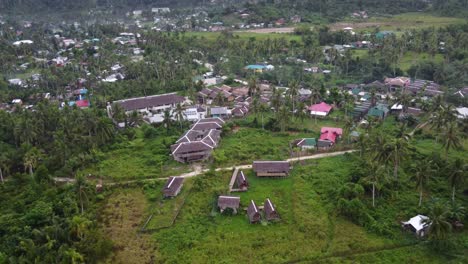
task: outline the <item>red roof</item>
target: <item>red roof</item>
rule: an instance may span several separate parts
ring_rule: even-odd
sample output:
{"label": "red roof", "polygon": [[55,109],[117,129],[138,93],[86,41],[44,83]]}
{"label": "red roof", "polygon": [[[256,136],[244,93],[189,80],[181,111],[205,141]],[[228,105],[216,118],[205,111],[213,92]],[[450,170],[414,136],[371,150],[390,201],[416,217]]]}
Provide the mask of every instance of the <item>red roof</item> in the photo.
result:
{"label": "red roof", "polygon": [[332,108],[332,106],[325,103],[326,102],[320,102],[322,103],[312,105],[308,108],[310,112],[311,111],[320,112],[324,112],[328,113]]}
{"label": "red roof", "polygon": [[76,105],[81,108],[82,107],[89,107],[89,105],[90,105],[88,100],[78,100],[80,101],[76,101]]}
{"label": "red roof", "polygon": [[326,140],[330,141],[334,143],[336,142],[336,138],[342,135],[342,133],[343,133],[341,128],[323,127],[321,130],[320,140]]}

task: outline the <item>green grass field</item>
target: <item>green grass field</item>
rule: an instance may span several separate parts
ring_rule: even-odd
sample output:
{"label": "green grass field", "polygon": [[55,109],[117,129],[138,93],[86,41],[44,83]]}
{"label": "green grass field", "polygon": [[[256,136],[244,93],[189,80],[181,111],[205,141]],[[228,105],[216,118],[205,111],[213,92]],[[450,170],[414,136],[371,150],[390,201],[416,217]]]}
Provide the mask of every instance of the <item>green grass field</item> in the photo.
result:
{"label": "green grass field", "polygon": [[102,159],[98,164],[94,164],[80,172],[85,175],[90,174],[100,176],[104,179],[116,181],[133,179],[156,178],[161,178],[176,175],[190,171],[190,166],[176,162],[169,156],[170,152],[170,146],[177,138],[177,136],[170,137],[164,136],[158,136],[154,138],[147,139],[143,137],[141,130],[138,130],[137,136],[134,140],[114,146],[112,150],[102,154]]}
{"label": "green grass field", "polygon": [[462,18],[436,16],[431,14],[419,12],[407,13],[386,17],[372,17],[365,21],[347,20],[329,25],[333,29],[342,29],[345,24],[352,27],[357,31],[373,31],[377,27],[381,30],[401,31],[433,27],[438,28],[447,26],[451,24],[460,24],[466,22],[466,20]]}
{"label": "green grass field", "polygon": [[[257,40],[276,39],[284,38],[289,41],[293,40],[297,41],[301,41],[301,37],[300,36],[288,33],[260,33],[262,34],[251,32],[233,32],[233,37],[245,40],[247,39],[254,38]],[[183,33],[187,36],[195,36],[199,38],[203,37],[207,40],[211,41],[215,41],[221,34],[221,32],[185,32],[187,33]]]}
{"label": "green grass field", "polygon": [[227,193],[228,183],[232,172],[220,172],[196,178],[193,188],[174,226],[154,233],[153,240],[156,244],[156,255],[159,262],[170,263],[256,263],[287,263],[291,262],[312,263],[367,263],[371,262],[388,263],[400,262],[405,263],[443,263],[449,260],[442,255],[430,251],[411,235],[400,231],[398,220],[405,219],[417,211],[417,194],[410,184],[404,186],[401,194],[397,198],[380,197],[373,216],[384,224],[389,226],[393,236],[383,236],[372,233],[336,214],[333,206],[337,190],[350,180],[354,159],[349,156],[333,157],[303,164],[295,164],[292,173],[288,178],[280,179],[257,178],[250,169],[245,171],[250,185],[248,192],[230,194],[241,197],[241,208],[245,209],[251,199],[261,206],[266,198],[270,198],[275,205],[281,217],[281,221],[274,223],[263,221],[259,224],[250,224],[244,210],[233,216],[220,214],[216,207],[216,199],[218,195]]}

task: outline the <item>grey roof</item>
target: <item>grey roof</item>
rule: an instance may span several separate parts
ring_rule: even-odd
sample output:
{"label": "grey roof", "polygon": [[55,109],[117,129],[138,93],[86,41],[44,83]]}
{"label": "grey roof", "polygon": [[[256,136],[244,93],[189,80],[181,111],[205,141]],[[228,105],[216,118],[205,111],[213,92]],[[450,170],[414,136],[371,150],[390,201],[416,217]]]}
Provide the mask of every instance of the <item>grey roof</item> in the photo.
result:
{"label": "grey roof", "polygon": [[289,162],[285,161],[254,161],[253,164],[253,171],[256,172],[269,172],[267,173],[281,172],[288,173],[290,169],[290,166]]}
{"label": "grey roof", "polygon": [[258,208],[253,200],[252,199],[248,207],[247,212],[249,219],[250,222],[256,222],[260,220],[260,213]]}
{"label": "grey roof", "polygon": [[115,101],[117,103],[121,105],[126,111],[130,111],[147,108],[180,103],[184,102],[185,98],[174,93],[168,93],[170,94],[165,94],[149,96],[145,97],[133,98]]}
{"label": "grey roof", "polygon": [[181,187],[184,180],[184,178],[178,177],[169,177],[163,189],[164,195],[167,196],[171,196],[171,197],[176,195],[178,191]]}
{"label": "grey roof", "polygon": [[274,204],[273,204],[269,198],[267,198],[264,204],[264,209],[265,215],[267,219],[267,220],[278,219],[279,217]]}
{"label": "grey roof", "polygon": [[210,110],[211,114],[214,115],[226,115],[228,114],[228,110],[227,107],[212,107]]}
{"label": "grey roof", "polygon": [[240,197],[232,196],[219,196],[218,199],[218,204],[217,202],[218,207],[223,209],[228,208],[238,209],[240,202]]}
{"label": "grey roof", "polygon": [[243,186],[241,185],[248,186],[248,182],[246,177],[245,176],[245,175],[242,170],[239,170],[237,176],[236,175],[236,180],[238,187],[239,187]]}
{"label": "grey roof", "polygon": [[333,145],[333,142],[327,140],[323,140],[319,139],[317,142],[317,146],[318,148],[329,147]]}

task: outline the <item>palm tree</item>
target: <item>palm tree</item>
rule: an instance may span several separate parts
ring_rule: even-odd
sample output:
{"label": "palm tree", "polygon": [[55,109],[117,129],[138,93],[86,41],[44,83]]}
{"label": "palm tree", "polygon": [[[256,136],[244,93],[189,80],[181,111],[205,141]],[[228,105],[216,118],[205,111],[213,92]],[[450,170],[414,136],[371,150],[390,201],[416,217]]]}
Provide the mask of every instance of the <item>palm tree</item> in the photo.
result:
{"label": "palm tree", "polygon": [[375,195],[376,189],[381,181],[382,181],[385,174],[384,175],[384,170],[383,166],[379,164],[379,163],[372,160],[371,160],[366,163],[368,177],[364,178],[365,181],[372,185],[372,206],[375,207]]}
{"label": "palm tree", "polygon": [[311,96],[310,94],[311,105],[316,104],[321,98],[320,87],[316,86],[315,86],[311,88]]}
{"label": "palm tree", "polygon": [[284,105],[280,107],[278,114],[278,121],[280,126],[281,132],[285,132],[286,128],[287,127],[290,120],[290,113],[288,109],[285,105]]}
{"label": "palm tree", "polygon": [[344,93],[343,94],[343,105],[345,112],[345,117],[348,116],[348,109],[353,106],[354,106],[354,100],[355,100],[354,96],[350,95],[350,94],[346,92]]}
{"label": "palm tree", "polygon": [[404,138],[395,138],[391,139],[387,146],[388,151],[389,151],[388,155],[389,159],[393,162],[394,168],[394,172],[393,172],[395,179],[398,179],[398,171],[400,164],[401,160],[403,160],[409,152],[410,148],[409,140],[408,139],[403,137]]}
{"label": "palm tree", "polygon": [[40,157],[40,153],[38,149],[34,147],[33,147],[27,151],[23,158],[23,164],[25,168],[25,170],[28,170],[30,174],[31,178],[33,175],[33,168],[35,168]]}
{"label": "palm tree", "polygon": [[418,206],[421,206],[422,202],[423,192],[428,182],[431,177],[431,173],[433,173],[432,167],[433,163],[431,160],[422,160],[413,165],[413,166],[411,170],[413,174],[412,180],[413,179],[416,183],[416,187],[419,191],[419,202]]}
{"label": "palm tree", "polygon": [[450,149],[455,149],[460,147],[461,146],[460,139],[460,134],[457,128],[457,123],[452,121],[445,126],[441,136],[442,138],[442,144],[445,151],[445,159],[449,158],[448,157],[448,153]]}
{"label": "palm tree", "polygon": [[455,199],[456,188],[461,186],[461,185],[465,180],[467,173],[468,169],[468,165],[461,159],[457,158],[454,162],[450,167],[450,170],[448,179],[450,186],[452,189],[452,203],[453,201],[454,203]]}
{"label": "palm tree", "polygon": [[180,125],[180,129],[182,129],[182,122],[184,118],[182,105],[179,102],[176,106],[175,112],[175,116],[178,121]]}
{"label": "palm tree", "polygon": [[297,99],[298,91],[299,84],[295,81],[291,81],[289,87],[290,85],[288,92],[288,96],[289,94],[292,103],[292,107],[293,115],[295,115],[296,107],[295,109],[295,104]]}
{"label": "palm tree", "polygon": [[440,202],[436,201],[430,206],[429,210],[428,219],[424,220],[423,219],[423,223],[429,226],[428,231],[429,238],[435,240],[441,240],[445,239],[450,232],[451,232],[452,226],[448,220],[449,213],[450,213],[446,205]]}
{"label": "palm tree", "polygon": [[7,156],[5,153],[1,153],[0,156],[0,179],[3,184],[4,182],[4,173],[5,175],[8,170],[9,172],[10,164],[11,160]]}
{"label": "palm tree", "polygon": [[167,130],[169,130],[172,122],[172,115],[170,111],[171,110],[165,110],[164,112],[163,119],[163,123]]}
{"label": "palm tree", "polygon": [[82,215],[84,212],[84,203],[83,199],[86,198],[87,200],[87,193],[86,195],[87,186],[85,177],[81,175],[80,175],[76,177],[75,186],[75,190],[78,195],[80,204],[81,212]]}
{"label": "palm tree", "polygon": [[306,120],[309,116],[306,110],[305,104],[301,102],[298,107],[298,113],[297,117],[300,121],[303,128],[304,126],[304,120]]}
{"label": "palm tree", "polygon": [[114,135],[114,128],[112,122],[107,118],[102,117],[104,118],[98,118],[97,122],[96,123],[96,140],[98,145],[102,145],[109,141]]}
{"label": "palm tree", "polygon": [[260,106],[258,110],[259,111],[261,115],[261,120],[262,128],[264,131],[264,114],[268,112],[270,110],[268,106],[265,104],[260,104]]}

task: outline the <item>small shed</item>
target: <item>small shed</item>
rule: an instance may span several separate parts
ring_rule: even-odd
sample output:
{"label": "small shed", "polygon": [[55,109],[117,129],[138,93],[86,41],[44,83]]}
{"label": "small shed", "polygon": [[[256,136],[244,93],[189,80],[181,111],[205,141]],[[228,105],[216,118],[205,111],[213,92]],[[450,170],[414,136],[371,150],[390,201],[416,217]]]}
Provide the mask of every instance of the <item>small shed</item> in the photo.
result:
{"label": "small shed", "polygon": [[237,176],[236,175],[236,180],[237,188],[243,190],[241,191],[245,191],[247,190],[249,185],[247,179],[244,174],[243,171],[239,170]]}
{"label": "small shed", "polygon": [[290,166],[289,162],[285,161],[254,161],[253,164],[253,171],[256,173],[257,177],[285,177],[289,175],[290,167]]}
{"label": "small shed", "polygon": [[253,200],[252,199],[247,210],[247,212],[249,219],[250,223],[256,223],[260,222],[261,218],[260,212],[259,212],[258,208]]}
{"label": "small shed", "polygon": [[222,213],[227,209],[229,208],[232,209],[234,214],[236,214],[240,204],[240,197],[232,196],[219,196],[218,199],[218,208],[219,208],[221,213]]}
{"label": "small shed", "polygon": [[413,217],[409,220],[405,222],[401,222],[402,226],[402,227],[415,233],[417,236],[422,237],[426,235],[428,227],[431,225],[424,222],[430,219],[426,216],[422,215],[418,215],[414,217]]}
{"label": "small shed", "polygon": [[280,218],[279,215],[274,205],[269,198],[267,198],[264,204],[264,207],[265,217],[268,221],[281,219]]}
{"label": "small shed", "polygon": [[169,177],[163,189],[163,193],[165,198],[170,198],[175,197],[179,194],[182,187],[184,178],[180,177]]}

